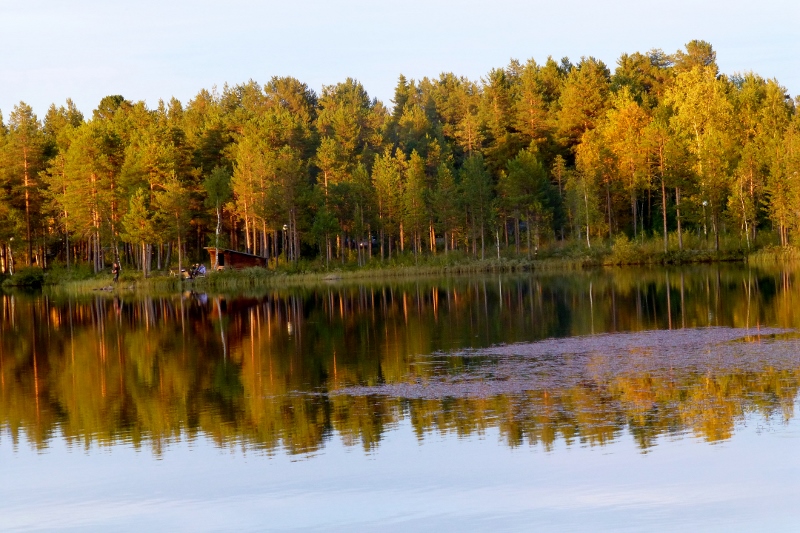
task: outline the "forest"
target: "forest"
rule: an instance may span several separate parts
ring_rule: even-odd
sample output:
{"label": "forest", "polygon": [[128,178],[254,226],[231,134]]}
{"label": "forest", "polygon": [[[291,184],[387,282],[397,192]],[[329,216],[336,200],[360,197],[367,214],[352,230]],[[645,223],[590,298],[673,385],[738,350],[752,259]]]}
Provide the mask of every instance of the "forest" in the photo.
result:
{"label": "forest", "polygon": [[788,246],[797,239],[800,226],[800,126],[793,99],[779,83],[752,73],[720,74],[712,45],[694,40],[672,55],[659,50],[621,55],[614,70],[593,57],[508,63],[475,81],[450,73],[414,81],[399,75],[391,108],[373,97],[354,79],[323,87],[320,95],[292,77],[273,77],[263,85],[254,81],[201,91],[185,105],[175,98],[151,108],[118,95],[104,97],[88,118],[69,100],[62,106],[51,105],[42,120],[22,101],[0,120],[0,271],[7,273],[24,266],[81,265],[98,273],[116,260],[145,273],[209,259],[205,247],[231,248],[265,257],[272,266],[306,263],[363,265],[457,251],[467,257],[527,257],[558,246],[589,250],[621,239],[657,241],[664,251],[684,248],[688,235],[703,236],[712,250],[727,242],[745,251],[765,243]]}

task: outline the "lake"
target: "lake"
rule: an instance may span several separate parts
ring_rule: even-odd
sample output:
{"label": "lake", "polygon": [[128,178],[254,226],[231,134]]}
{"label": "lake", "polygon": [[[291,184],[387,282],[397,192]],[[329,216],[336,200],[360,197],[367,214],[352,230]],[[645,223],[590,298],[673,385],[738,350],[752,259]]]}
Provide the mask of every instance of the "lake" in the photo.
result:
{"label": "lake", "polygon": [[0,293],[0,530],[489,531],[795,530],[800,514],[795,498],[800,491],[800,431],[797,402],[800,380],[800,285],[794,271],[722,264],[669,268],[627,268],[552,274],[489,275],[284,287],[237,294],[185,293],[162,297],[143,294]]}

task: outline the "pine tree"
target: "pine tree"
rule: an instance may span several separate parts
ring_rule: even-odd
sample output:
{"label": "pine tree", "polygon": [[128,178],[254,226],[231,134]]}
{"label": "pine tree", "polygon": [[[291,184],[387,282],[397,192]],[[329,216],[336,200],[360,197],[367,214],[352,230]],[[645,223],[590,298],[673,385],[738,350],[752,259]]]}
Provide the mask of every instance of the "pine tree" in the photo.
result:
{"label": "pine tree", "polygon": [[[183,272],[183,249],[184,239],[191,217],[191,213],[187,208],[190,197],[189,192],[176,176],[172,175],[166,180],[154,194],[154,201],[156,212],[153,218],[154,227],[161,239],[176,240],[178,256],[178,272]],[[134,216],[140,216],[135,213]]]}
{"label": "pine tree", "polygon": [[467,159],[461,170],[461,193],[464,199],[467,218],[469,222],[473,244],[473,253],[477,253],[477,239],[480,238],[481,247],[480,252],[481,259],[485,259],[485,234],[493,218],[492,192],[493,188],[491,177],[485,166],[482,154],[474,154]]}
{"label": "pine tree", "polygon": [[[7,140],[5,145],[4,164],[11,193],[11,202],[24,213],[25,229],[25,240],[27,248],[26,263],[31,266],[34,262],[34,234],[41,210],[41,198],[38,175],[44,167],[44,138],[40,123],[30,106],[21,101],[13,110],[9,117]],[[44,254],[38,253],[40,267]]]}
{"label": "pine tree", "polygon": [[578,143],[584,133],[595,128],[606,110],[610,82],[608,69],[604,63],[591,57],[581,59],[580,63],[570,70],[566,78],[558,101],[559,109],[557,116],[557,133],[565,145],[571,147]]}
{"label": "pine tree", "polygon": [[405,170],[405,186],[403,190],[404,210],[404,226],[411,234],[412,249],[416,257],[420,253],[422,229],[428,219],[428,215],[425,203],[426,191],[426,181],[424,161],[415,150],[408,160]]}
{"label": "pine tree", "polygon": [[381,259],[384,260],[384,245],[388,243],[388,257],[391,258],[394,239],[398,231],[402,236],[402,221],[401,216],[402,212],[403,180],[402,175],[405,162],[401,152],[397,158],[392,154],[391,150],[387,148],[382,155],[376,156],[372,172],[372,184],[375,190],[378,225],[380,236],[380,245]]}
{"label": "pine tree", "polygon": [[224,167],[216,166],[205,179],[203,183],[204,190],[206,191],[206,205],[214,208],[216,217],[215,236],[214,247],[215,245],[215,259],[212,267],[213,271],[217,271],[220,242],[220,236],[222,228],[222,208],[232,194],[230,180],[231,182],[230,172]]}
{"label": "pine tree", "polygon": [[149,273],[151,261],[147,243],[152,243],[157,238],[155,225],[153,219],[153,214],[148,204],[150,193],[145,188],[140,188],[131,196],[128,210],[122,220],[123,229],[122,236],[124,241],[138,246],[140,251],[139,261],[143,275],[147,277]]}
{"label": "pine tree", "polygon": [[447,253],[451,241],[455,241],[454,236],[459,230],[459,216],[461,212],[461,208],[459,204],[458,184],[456,183],[454,173],[448,164],[442,162],[437,170],[436,183],[436,188],[434,196],[435,216],[444,239],[445,253]]}
{"label": "pine tree", "polygon": [[523,150],[512,160],[508,162],[506,172],[502,175],[498,184],[498,190],[502,199],[514,216],[515,232],[515,245],[518,253],[519,247],[520,218],[524,217],[527,228],[527,253],[530,258],[532,248],[531,237],[531,231],[535,232],[536,244],[538,249],[540,233],[552,220],[554,208],[552,204],[556,196],[547,176],[546,170],[535,154],[527,150]]}

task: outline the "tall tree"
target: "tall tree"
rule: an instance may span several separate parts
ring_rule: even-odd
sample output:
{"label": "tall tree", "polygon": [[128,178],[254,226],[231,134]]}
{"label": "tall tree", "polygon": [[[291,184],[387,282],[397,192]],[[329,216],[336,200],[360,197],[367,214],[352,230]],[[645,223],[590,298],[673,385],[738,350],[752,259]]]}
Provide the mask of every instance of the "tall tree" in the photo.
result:
{"label": "tall tree", "polygon": [[155,227],[161,235],[166,236],[169,240],[175,239],[177,243],[178,263],[178,272],[183,272],[183,249],[185,235],[191,218],[191,213],[187,208],[190,198],[189,191],[173,173],[159,188],[154,195],[156,211],[154,219]]}
{"label": "tall tree", "polygon": [[657,49],[649,51],[646,55],[638,52],[631,54],[622,54],[618,60],[617,67],[611,80],[611,91],[617,92],[624,88],[628,90],[633,99],[645,108],[650,109],[654,108],[663,97],[665,89],[672,77],[671,66],[673,60],[662,51]]}
{"label": "tall tree", "polygon": [[[38,222],[41,201],[38,174],[44,167],[44,138],[41,125],[31,107],[21,101],[12,111],[9,117],[8,132],[4,160],[10,186],[12,203],[19,205],[24,212],[25,228],[25,238],[27,249],[26,262],[31,266],[34,262],[34,226]],[[39,253],[39,265],[45,254]]]}
{"label": "tall tree", "polygon": [[655,175],[658,179],[661,192],[662,230],[663,246],[664,252],[668,251],[669,242],[668,237],[667,189],[675,189],[675,210],[679,250],[683,248],[682,223],[680,206],[681,188],[679,177],[684,174],[682,170],[688,155],[684,145],[671,131],[668,124],[669,118],[664,114],[665,108],[660,108],[647,126],[644,135],[649,154],[650,163]]}
{"label": "tall tree", "polygon": [[718,67],[716,61],[716,53],[710,43],[702,40],[693,40],[685,45],[685,51],[678,50],[671,58],[674,63],[674,69],[678,74],[690,71],[695,68],[704,69],[708,69],[716,76],[718,73]]}
{"label": "tall tree", "polygon": [[722,210],[726,203],[734,157],[734,138],[732,130],[733,107],[729,95],[729,86],[726,80],[717,78],[713,67],[695,67],[691,70],[680,73],[676,78],[675,83],[667,94],[665,100],[675,111],[670,123],[677,133],[687,140],[699,186],[699,193],[696,202],[710,210],[712,230],[715,238],[715,248],[719,250],[719,233]]}
{"label": "tall tree", "polygon": [[[783,141],[784,133],[789,125],[794,109],[785,89],[774,80],[766,81],[752,73],[732,78],[735,89],[734,96],[736,136],[741,150],[734,174],[734,181],[729,199],[729,208],[745,234],[748,246],[755,237],[757,228],[764,208],[769,211],[770,203],[764,194],[773,161],[782,160],[785,148]],[[780,175],[781,164],[774,167]]]}
{"label": "tall tree", "polygon": [[638,230],[643,228],[643,224],[638,225],[638,215],[637,196],[640,190],[649,188],[649,161],[645,135],[645,130],[650,120],[647,114],[635,100],[627,88],[624,88],[612,98],[612,106],[607,113],[602,128],[604,140],[614,157],[616,165],[616,173],[623,183],[623,187],[630,197],[633,226],[633,236],[637,235]]}
{"label": "tall tree", "polygon": [[485,235],[494,217],[492,192],[494,188],[490,174],[485,166],[483,156],[478,153],[467,158],[461,170],[461,192],[463,196],[467,219],[469,224],[472,241],[473,254],[477,254],[477,242],[480,238],[480,258],[485,259]]}
{"label": "tall tree", "polygon": [[243,135],[237,144],[236,155],[231,183],[237,215],[244,222],[245,248],[248,253],[255,253],[257,224],[260,209],[263,205],[265,171],[264,164],[264,143],[254,130],[251,134]]}
{"label": "tall tree", "polygon": [[461,209],[457,183],[455,179],[455,174],[447,163],[441,163],[437,170],[435,191],[433,196],[435,215],[440,230],[443,236],[445,253],[453,247],[451,243],[455,241],[454,236],[459,230]]}
{"label": "tall tree", "polygon": [[71,233],[87,242],[86,255],[95,272],[102,270],[104,262],[103,243],[111,241],[111,231],[108,214],[111,210],[112,200],[110,182],[111,166],[104,141],[104,132],[95,120],[81,126],[75,130],[66,153],[63,174],[66,185],[60,201],[60,210],[69,213]]}
{"label": "tall tree", "polygon": [[148,249],[148,244],[153,242],[156,238],[156,228],[153,219],[153,213],[149,205],[150,192],[146,189],[140,188],[131,196],[129,208],[122,220],[123,229],[122,237],[125,241],[138,246],[140,253],[139,259],[143,276],[147,278],[150,271],[150,261]]}
{"label": "tall tree", "polygon": [[514,117],[514,87],[517,83],[516,72],[518,68],[513,64],[507,69],[492,69],[482,81],[481,102],[480,106],[481,120],[485,133],[486,138],[484,151],[487,165],[495,177],[505,167],[506,161],[514,157],[519,150],[525,147],[524,139],[516,128]]}
{"label": "tall tree", "polygon": [[347,233],[352,231],[354,222],[351,209],[344,208],[349,199],[341,196],[331,196],[331,185],[346,185],[335,189],[338,193],[349,191],[354,180],[354,173],[361,165],[368,171],[382,142],[382,130],[387,114],[381,103],[369,97],[366,91],[360,83],[351,79],[333,86],[325,86],[319,101],[319,110],[316,123],[321,139],[317,154],[317,165],[322,173],[326,202],[343,207],[338,210],[339,224],[344,233],[337,238],[340,257],[344,260],[344,247]]}
{"label": "tall tree", "polygon": [[[601,220],[602,211],[598,204],[604,203],[606,211],[606,228],[610,236],[613,230],[611,190],[612,178],[615,166],[613,155],[607,147],[603,139],[600,131],[592,130],[583,135],[581,143],[576,148],[576,172],[569,174],[566,186],[569,210],[573,213],[571,217],[575,224],[579,238],[581,233],[581,226],[585,227],[585,234],[587,247],[591,247],[591,236],[593,232],[601,235],[603,227]],[[605,203],[601,198],[601,186],[605,193]]]}
{"label": "tall tree", "polygon": [[530,59],[521,70],[517,81],[513,120],[514,126],[520,133],[523,143],[528,146],[532,145],[538,147],[546,142],[551,129],[549,118],[549,108],[552,102],[548,101],[547,88],[539,66],[534,61]]}
{"label": "tall tree", "polygon": [[378,222],[378,227],[380,234],[380,247],[381,259],[383,259],[385,251],[384,245],[388,245],[388,256],[391,260],[394,239],[399,233],[401,244],[403,235],[402,215],[403,179],[402,175],[404,171],[405,159],[402,153],[394,154],[388,147],[382,155],[376,156],[371,177],[376,196],[376,206]]}
{"label": "tall tree", "polygon": [[590,57],[581,59],[580,63],[571,69],[565,80],[559,100],[559,109],[557,117],[558,125],[558,134],[566,146],[572,147],[578,143],[582,135],[588,131],[595,128],[605,112],[610,81],[610,74],[608,69],[602,61]]}
{"label": "tall tree", "polygon": [[515,228],[515,244],[517,252],[519,252],[520,217],[525,219],[527,230],[527,253],[530,258],[532,249],[531,232],[535,234],[536,240],[535,245],[538,250],[540,231],[552,221],[553,209],[553,202],[557,196],[549,180],[544,166],[535,154],[527,150],[523,150],[513,159],[508,162],[506,172],[502,174],[498,186],[499,194],[513,216]]}
{"label": "tall tree", "polygon": [[405,170],[405,186],[403,190],[404,210],[404,224],[411,236],[412,249],[416,257],[420,252],[422,236],[422,230],[429,217],[427,210],[426,201],[427,191],[424,161],[415,150],[407,162]]}
{"label": "tall tree", "polygon": [[44,130],[50,155],[47,169],[40,174],[47,185],[47,195],[49,207],[63,233],[64,241],[64,255],[67,268],[70,268],[70,242],[69,235],[74,229],[71,224],[70,213],[64,208],[68,185],[66,171],[67,155],[75,130],[83,124],[83,116],[77,109],[71,100],[67,100],[67,106],[56,108],[54,104],[49,108],[44,124]]}
{"label": "tall tree", "polygon": [[206,192],[206,204],[214,209],[216,215],[215,238],[214,244],[215,248],[214,264],[212,266],[213,271],[217,271],[220,242],[220,236],[222,228],[222,211],[223,205],[227,202],[231,195],[230,172],[224,167],[216,166],[204,180],[203,185]]}

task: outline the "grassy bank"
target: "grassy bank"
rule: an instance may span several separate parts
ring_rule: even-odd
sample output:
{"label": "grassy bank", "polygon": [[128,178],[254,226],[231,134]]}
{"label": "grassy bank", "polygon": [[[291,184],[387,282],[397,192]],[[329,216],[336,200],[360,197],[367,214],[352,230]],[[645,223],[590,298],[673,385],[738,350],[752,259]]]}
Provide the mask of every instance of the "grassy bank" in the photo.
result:
{"label": "grassy bank", "polygon": [[574,243],[543,249],[530,257],[505,251],[498,256],[495,248],[487,249],[485,259],[475,258],[462,252],[441,253],[416,257],[408,253],[382,261],[375,257],[359,267],[354,256],[343,262],[339,260],[326,265],[322,260],[303,260],[294,264],[279,264],[268,269],[260,268],[221,271],[196,280],[183,280],[170,276],[168,269],[154,272],[146,278],[138,271],[124,270],[118,283],[114,283],[109,269],[95,275],[85,264],[68,269],[58,265],[45,271],[35,268],[27,268],[4,280],[3,286],[45,286],[80,292],[104,290],[112,292],[144,290],[157,293],[185,290],[220,291],[274,286],[327,283],[350,280],[386,280],[419,277],[482,273],[549,272],[563,272],[610,265],[671,265],[733,261],[746,261],[752,264],[774,264],[800,261],[800,249],[782,248],[767,243],[749,254],[738,239],[721,240],[719,252],[713,249],[713,242],[694,235],[684,235],[684,249],[679,249],[676,235],[670,235],[667,253],[661,238],[633,240],[621,235],[612,241],[592,243],[591,247]]}
{"label": "grassy bank", "polygon": [[115,284],[110,273],[103,273],[86,278],[76,279],[45,276],[45,286],[79,292],[98,291],[125,292],[143,290],[156,293],[186,290],[211,291],[239,290],[257,287],[322,284],[344,281],[367,281],[394,280],[421,277],[496,272],[507,273],[541,270],[557,271],[576,270],[589,266],[590,262],[583,260],[561,259],[536,260],[497,258],[482,260],[457,260],[442,262],[419,261],[416,265],[399,262],[374,263],[359,267],[347,264],[330,265],[328,269],[308,265],[304,268],[292,268],[280,267],[276,269],[252,268],[220,271],[190,280],[181,280],[164,272],[154,272],[147,279],[139,272],[125,272],[120,278],[119,282]]}
{"label": "grassy bank", "polygon": [[785,264],[793,264],[800,263],[800,249],[794,246],[788,246],[784,247],[778,246],[771,246],[763,248],[748,255],[747,260],[748,264],[759,266],[769,266]]}

